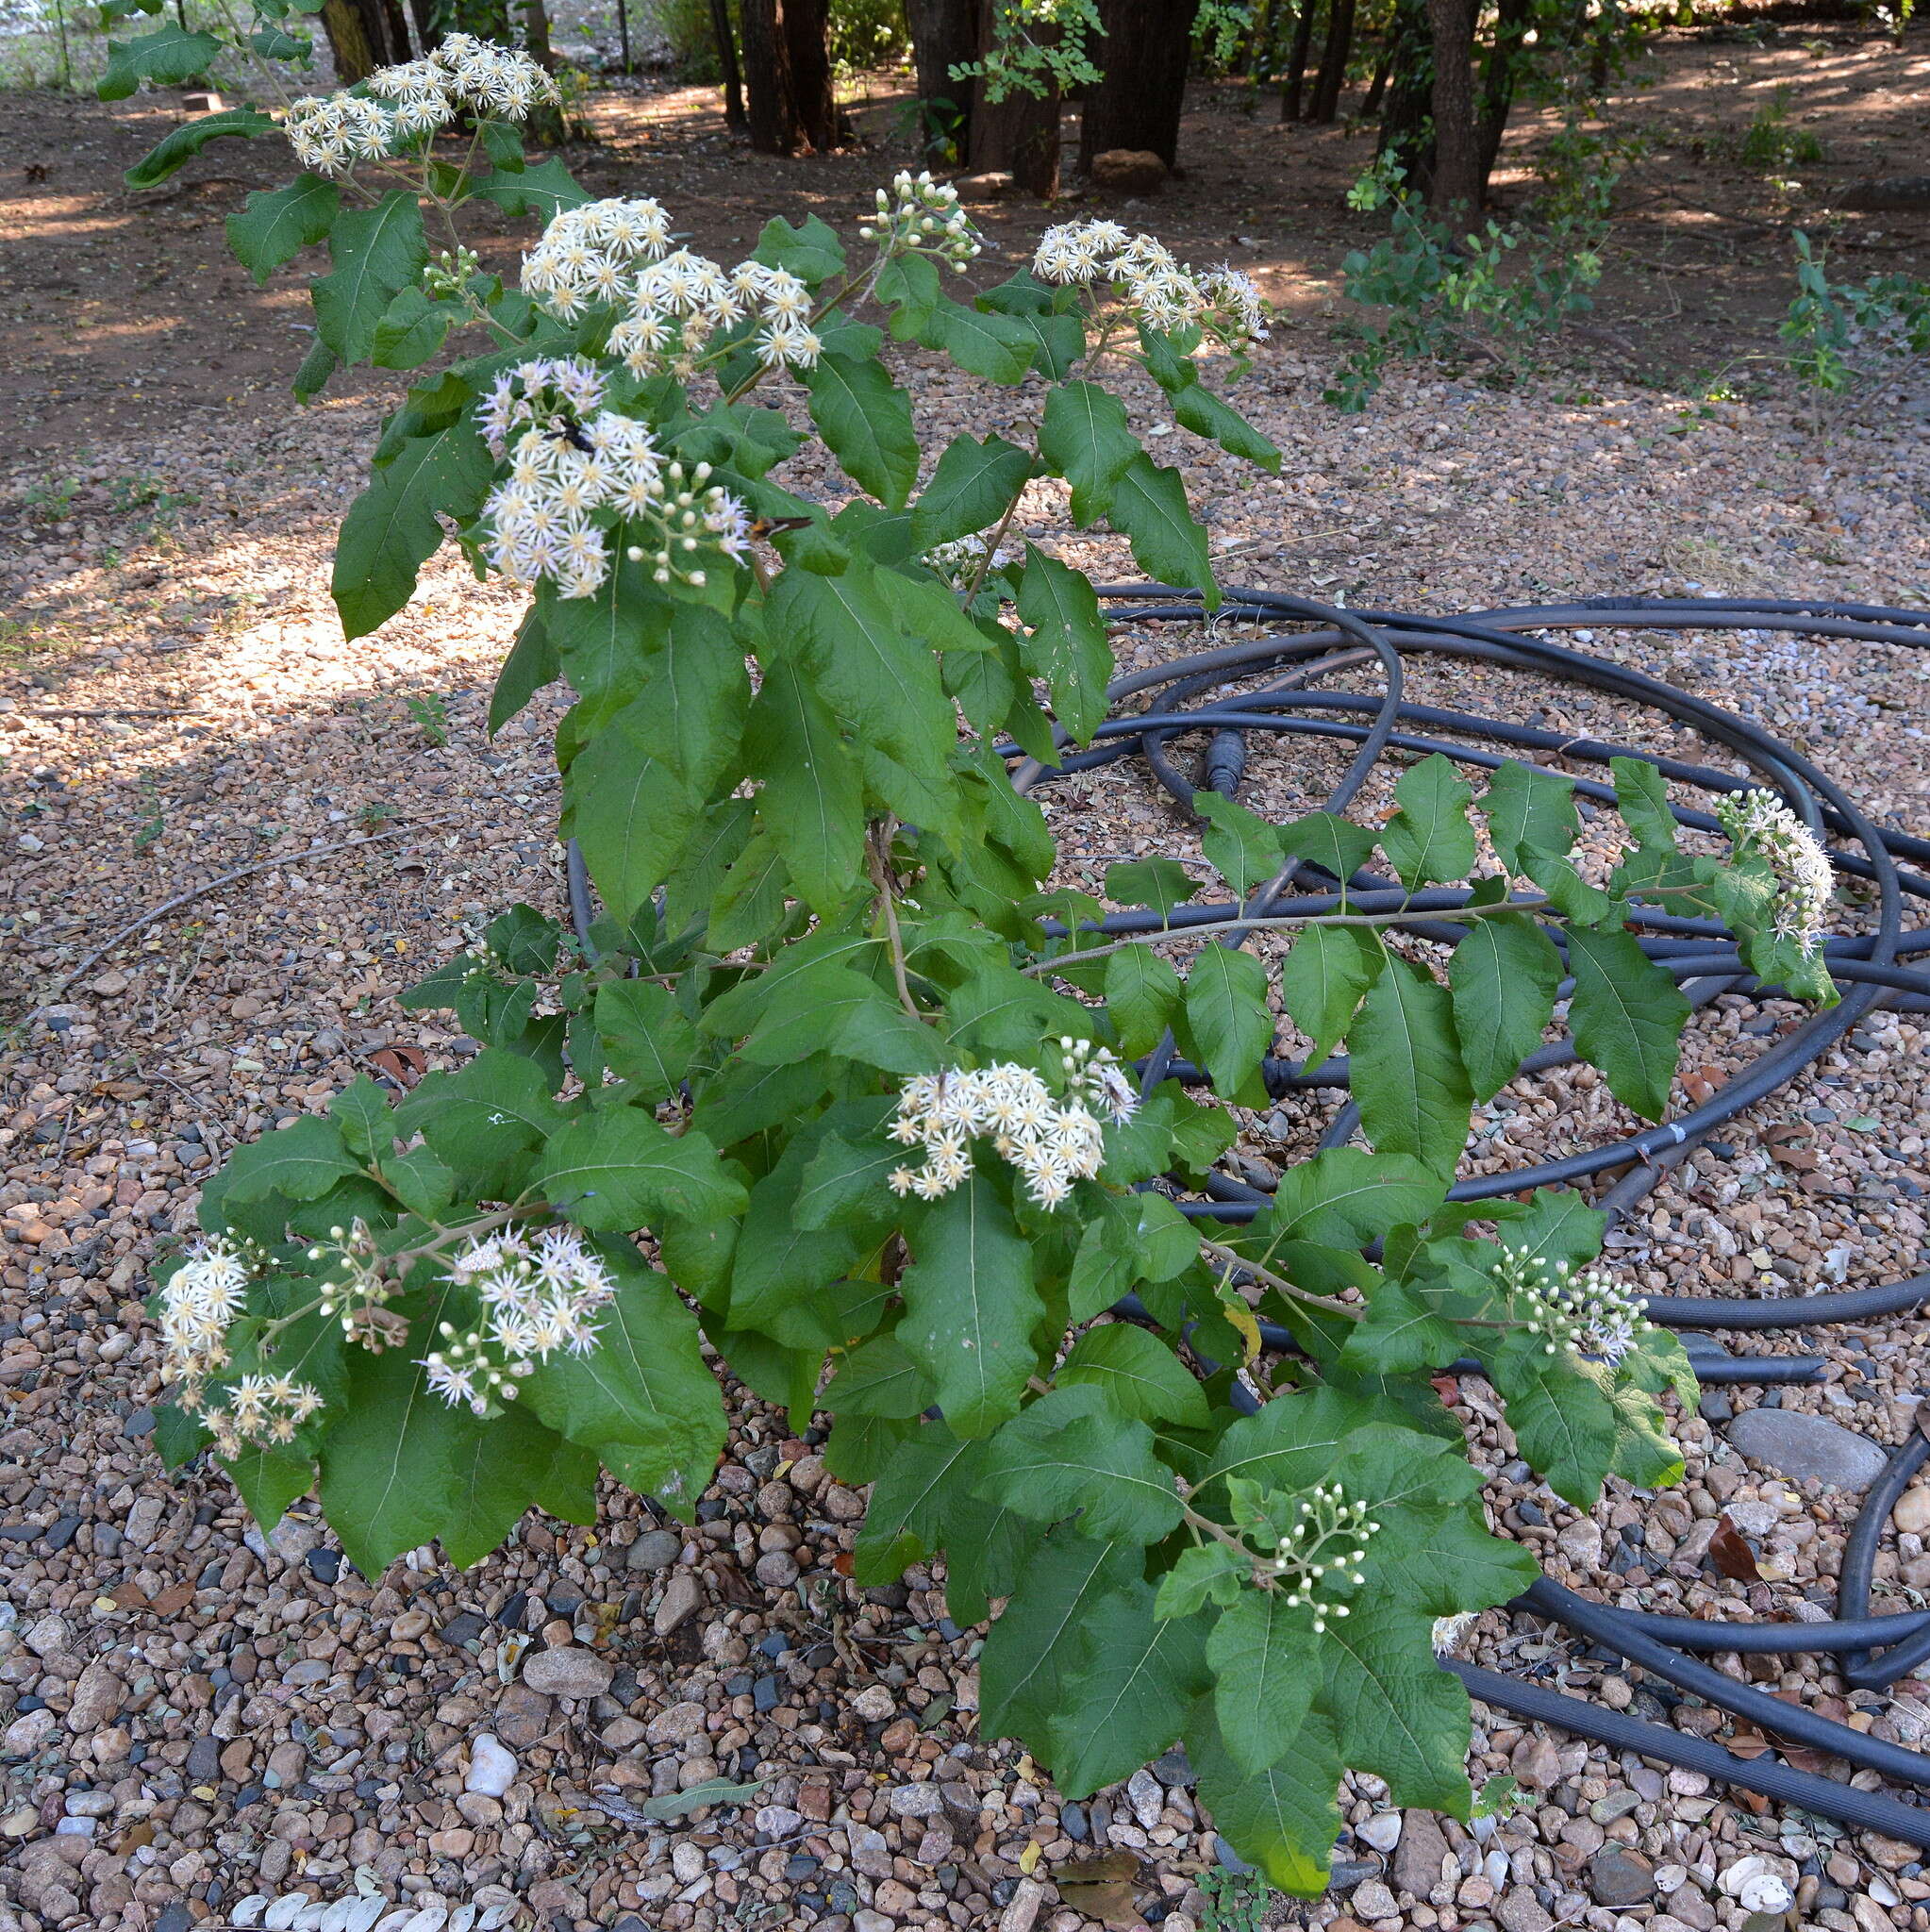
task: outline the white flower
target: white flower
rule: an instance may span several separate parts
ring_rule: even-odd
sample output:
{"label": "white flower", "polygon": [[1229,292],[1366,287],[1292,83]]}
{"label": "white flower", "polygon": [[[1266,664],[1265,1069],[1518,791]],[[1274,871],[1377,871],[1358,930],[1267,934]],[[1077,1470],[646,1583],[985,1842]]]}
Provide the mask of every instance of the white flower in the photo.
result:
{"label": "white flower", "polygon": [[1566,1260],[1552,1265],[1522,1250],[1505,1248],[1489,1269],[1489,1277],[1509,1300],[1511,1311],[1532,1332],[1542,1335],[1545,1353],[1552,1356],[1567,1348],[1612,1365],[1621,1361],[1637,1340],[1654,1326],[1643,1318],[1646,1301],[1630,1294],[1606,1275],[1594,1271],[1576,1276]]}
{"label": "white flower", "polygon": [[876,214],[859,232],[863,240],[877,242],[882,255],[920,252],[935,255],[961,273],[983,250],[977,233],[959,205],[956,188],[935,183],[927,171],[915,176],[903,170],[894,178],[890,191],[876,190]]}
{"label": "white flower", "polygon": [[1770,866],[1779,885],[1772,929],[1776,938],[1795,941],[1805,956],[1813,956],[1822,944],[1834,894],[1834,873],[1828,855],[1811,832],[1776,794],[1763,789],[1724,796],[1714,805],[1714,815],[1734,843],[1739,857],[1759,855]]}
{"label": "white flower", "polygon": [[1111,293],[1137,320],[1168,333],[1195,325],[1206,335],[1231,347],[1265,336],[1263,302],[1250,278],[1227,266],[1196,276],[1152,235],[1129,235],[1118,223],[1095,221],[1061,224],[1046,231],[1036,250],[1032,271],[1040,280],[1063,285],[1109,285]]}

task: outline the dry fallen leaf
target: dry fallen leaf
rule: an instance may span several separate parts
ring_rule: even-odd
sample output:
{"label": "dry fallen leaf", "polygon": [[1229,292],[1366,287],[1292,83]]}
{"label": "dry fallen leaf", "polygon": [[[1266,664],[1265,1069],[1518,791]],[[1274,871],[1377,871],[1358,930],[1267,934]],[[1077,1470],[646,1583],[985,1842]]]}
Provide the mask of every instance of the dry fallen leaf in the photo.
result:
{"label": "dry fallen leaf", "polygon": [[1139,1860],[1130,1851],[1116,1851],[1092,1858],[1052,1868],[1049,1874],[1068,1907],[1108,1926],[1122,1928],[1139,1927],[1145,1923],[1134,1901],[1134,1885],[1139,1874]]}
{"label": "dry fallen leaf", "polygon": [[1734,1580],[1746,1582],[1759,1580],[1760,1573],[1753,1548],[1737,1529],[1725,1512],[1721,1516],[1707,1547],[1707,1556],[1722,1574]]}
{"label": "dry fallen leaf", "polygon": [[421,1049],[413,1046],[390,1046],[378,1050],[370,1057],[372,1064],[404,1089],[410,1089],[421,1080],[427,1069],[427,1057]]}

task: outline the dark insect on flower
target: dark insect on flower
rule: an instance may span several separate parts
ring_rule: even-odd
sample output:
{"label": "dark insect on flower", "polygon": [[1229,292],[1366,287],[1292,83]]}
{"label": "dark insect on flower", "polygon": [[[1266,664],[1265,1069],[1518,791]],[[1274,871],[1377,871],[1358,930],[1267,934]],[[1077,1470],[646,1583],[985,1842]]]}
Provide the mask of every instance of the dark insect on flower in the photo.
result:
{"label": "dark insect on flower", "polygon": [[593,454],[593,447],[580,425],[571,420],[559,417],[551,419],[545,433],[555,440],[586,454]]}
{"label": "dark insect on flower", "polygon": [[754,539],[765,539],[789,531],[807,527],[812,520],[807,517],[770,519],[758,517],[752,520],[748,527],[750,536]]}

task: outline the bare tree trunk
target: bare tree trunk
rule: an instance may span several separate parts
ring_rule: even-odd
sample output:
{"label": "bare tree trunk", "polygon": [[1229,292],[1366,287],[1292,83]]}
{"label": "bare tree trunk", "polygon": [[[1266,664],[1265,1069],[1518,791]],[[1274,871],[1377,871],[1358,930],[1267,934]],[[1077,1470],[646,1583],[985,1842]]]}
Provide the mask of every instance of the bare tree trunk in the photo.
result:
{"label": "bare tree trunk", "polygon": [[954,80],[952,68],[971,62],[977,52],[976,10],[972,0],[907,0],[907,13],[918,86],[918,96],[926,120],[921,135],[927,152],[940,155],[947,141],[961,162],[969,152],[973,82]]}
{"label": "bare tree trunk", "polygon": [[800,145],[800,131],[792,92],[787,42],[781,27],[778,0],[740,0],[747,125],[751,146],[758,152],[778,155],[792,155]]}
{"label": "bare tree trunk", "polygon": [[1283,80],[1280,119],[1284,122],[1300,120],[1302,116],[1304,80],[1311,49],[1316,0],[1298,0],[1299,10]]}
{"label": "bare tree trunk", "polygon": [[381,11],[386,32],[388,57],[391,64],[406,63],[412,56],[408,21],[400,0],[382,0]]}
{"label": "bare tree trunk", "polygon": [[1480,208],[1483,182],[1475,115],[1472,53],[1476,0],[1426,0],[1434,48],[1434,76],[1431,95],[1436,145],[1435,165],[1428,194],[1430,208],[1439,216],[1467,219]]}
{"label": "bare tree trunk", "polygon": [[1363,119],[1372,119],[1378,113],[1386,94],[1392,68],[1391,48],[1384,44],[1377,58],[1371,83],[1362,106],[1361,114]]}
{"label": "bare tree trunk", "polygon": [[819,152],[828,152],[844,138],[845,125],[837,105],[827,42],[828,0],[781,0],[781,16],[799,130],[806,144]]}
{"label": "bare tree trunk", "polygon": [[1086,92],[1079,167],[1089,171],[1096,155],[1119,148],[1156,153],[1170,168],[1175,165],[1196,0],[1100,0],[1100,16],[1106,32],[1093,59],[1104,78]]}
{"label": "bare tree trunk", "polygon": [[727,0],[709,0],[709,8],[714,37],[716,41],[724,95],[726,126],[733,132],[744,132],[747,124],[734,34]]}
{"label": "bare tree trunk", "polygon": [[1375,158],[1397,159],[1406,170],[1407,185],[1423,195],[1428,192],[1434,170],[1434,145],[1431,127],[1433,72],[1433,44],[1424,0],[1397,0],[1389,26],[1388,57],[1390,75]]}
{"label": "bare tree trunk", "polygon": [[1482,99],[1478,136],[1480,178],[1484,193],[1504,137],[1517,81],[1525,60],[1524,38],[1533,21],[1534,0],[1499,0],[1492,45],[1487,56],[1482,77]]}
{"label": "bare tree trunk", "polygon": [[[1016,91],[996,104],[987,99],[983,80],[973,82],[969,165],[973,172],[1009,171],[1018,186],[1044,200],[1057,195],[1060,155],[1060,98],[1055,86],[1041,97]],[[979,0],[977,43],[981,57],[991,44],[993,26],[990,0]]]}
{"label": "bare tree trunk", "polygon": [[385,25],[373,0],[327,0],[320,18],[334,59],[338,86],[346,87],[363,79],[386,63]]}
{"label": "bare tree trunk", "polygon": [[1337,120],[1354,36],[1356,17],[1356,0],[1330,0],[1328,28],[1314,91],[1309,119],[1318,124],[1329,125]]}

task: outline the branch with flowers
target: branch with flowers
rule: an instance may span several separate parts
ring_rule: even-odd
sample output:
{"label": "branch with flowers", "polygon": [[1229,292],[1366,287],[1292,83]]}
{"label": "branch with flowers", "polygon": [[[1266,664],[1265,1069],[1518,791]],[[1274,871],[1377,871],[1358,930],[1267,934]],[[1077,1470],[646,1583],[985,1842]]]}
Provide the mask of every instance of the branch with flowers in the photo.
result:
{"label": "branch with flowers", "polygon": [[[1466,1693],[1432,1662],[1436,1629],[1512,1597],[1536,1574],[1529,1555],[1488,1533],[1476,1471],[1428,1372],[1472,1355],[1501,1394],[1522,1455],[1582,1505],[1614,1474],[1653,1486],[1680,1471],[1662,1400],[1693,1397],[1685,1359],[1627,1286],[1591,1269],[1603,1220],[1567,1193],[1483,1204],[1484,1237],[1448,1194],[1472,1123],[1557,1019],[1630,1109],[1661,1112],[1687,1006],[1628,928],[1658,903],[1721,917],[1761,974],[1822,995],[1829,859],[1782,807],[1747,797],[1727,808],[1728,850],[1686,851],[1660,775],[1617,764],[1618,855],[1585,858],[1571,781],[1506,764],[1479,799],[1444,757],[1412,766],[1379,826],[1318,812],[1281,826],[1204,791],[1205,857],[1258,929],[1274,882],[1310,865],[1336,882],[1341,909],[1299,922],[1283,958],[1202,944],[1179,970],[1152,944],[1106,941],[1098,899],[1048,886],[1059,856],[1041,812],[1008,781],[1009,748],[1044,761],[1103,723],[1114,660],[1088,576],[1013,531],[1036,479],[1063,482],[1076,525],[1117,534],[1148,575],[1218,603],[1205,528],[1106,380],[1125,370],[1186,432],[1272,468],[1279,455],[1225,397],[1266,329],[1252,285],[1103,221],[1056,226],[1025,271],[957,298],[981,246],[948,186],[901,174],[854,237],[775,220],[734,267],[695,254],[654,198],[588,198],[554,162],[524,166],[508,123],[539,92],[511,57],[469,45],[291,111],[284,126],[308,172],[236,218],[237,251],[259,274],[326,240],[336,265],[313,284],[321,358],[424,370],[387,424],[337,548],[334,594],[352,636],[400,610],[443,541],[530,597],[491,707],[493,729],[559,683],[563,812],[606,908],[585,937],[524,906],[407,996],[414,1008],[452,1008],[481,1051],[398,1098],[364,1079],[233,1157],[202,1193],[203,1241],[158,1269],[154,1306],[175,1396],[157,1431],[173,1462],[211,1449],[266,1524],[309,1488],[364,1574],[433,1539],[457,1564],[479,1561],[533,1508],[590,1523],[603,1474],[691,1514],[726,1440],[720,1368],[803,1426],[828,1413],[827,1465],[873,1494],[853,1562],[860,1586],[942,1553],[951,1615],[990,1624],[981,1723],[1022,1739],[1074,1797],[1119,1779],[1183,1737],[1219,1829],[1283,1888],[1320,1889],[1344,1766],[1383,1776],[1398,1802],[1468,1813]],[[1290,1167],[1255,1222],[1205,1238],[1182,1206],[1235,1139],[1284,1016],[1318,1062],[1345,1041],[1364,1139]],[[1001,430],[928,446],[887,345],[919,346],[1011,395]],[[458,224],[475,200],[541,218],[514,286],[482,273]],[[1112,868],[1108,900],[1170,912],[1193,891],[1184,867],[1155,859]],[[1398,930],[1428,889],[1449,888],[1467,935],[1449,959]],[[786,480],[807,437],[830,452],[850,488],[828,503]],[[1210,1083],[1202,1097],[1142,1064],[1168,1037]],[[1295,1351],[1262,1363],[1261,1322],[1285,1326]],[[424,210],[450,241],[429,260]]]}

